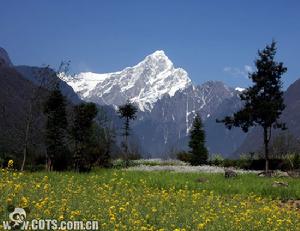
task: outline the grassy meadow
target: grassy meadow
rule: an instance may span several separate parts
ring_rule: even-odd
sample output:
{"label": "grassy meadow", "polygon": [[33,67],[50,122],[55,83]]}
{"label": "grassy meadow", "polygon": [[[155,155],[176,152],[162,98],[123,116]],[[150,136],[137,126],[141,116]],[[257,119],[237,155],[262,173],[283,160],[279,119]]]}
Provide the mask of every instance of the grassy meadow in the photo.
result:
{"label": "grassy meadow", "polygon": [[[225,179],[221,173],[212,174],[204,173],[178,173],[167,171],[147,172],[118,169],[97,169],[90,173],[82,174],[71,172],[56,173],[52,172],[23,173],[4,170],[0,173],[0,220],[7,220],[8,215],[7,206],[11,205],[30,208],[30,212],[26,220],[48,218],[63,220],[99,220],[100,230],[260,230],[300,230],[300,213],[297,209],[288,207],[285,201],[292,199],[300,199],[300,180],[288,178],[262,178],[252,174],[241,174],[237,178]],[[272,187],[273,181],[281,181],[289,183],[288,187]]]}

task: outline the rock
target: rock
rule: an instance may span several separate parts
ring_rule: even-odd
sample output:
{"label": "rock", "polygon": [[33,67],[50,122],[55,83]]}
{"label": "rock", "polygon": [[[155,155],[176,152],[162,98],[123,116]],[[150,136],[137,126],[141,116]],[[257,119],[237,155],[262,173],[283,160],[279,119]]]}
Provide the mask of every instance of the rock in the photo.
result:
{"label": "rock", "polygon": [[300,170],[295,170],[293,171],[289,171],[287,172],[290,177],[299,178],[300,176]]}
{"label": "rock", "polygon": [[286,172],[279,171],[275,172],[275,175],[273,176],[280,177],[289,177],[289,174]]}
{"label": "rock", "polygon": [[208,182],[208,179],[204,178],[199,178],[195,180],[197,181],[195,182],[203,183]]}
{"label": "rock", "polygon": [[259,173],[258,176],[265,177],[289,177],[289,174],[287,172],[279,171],[273,171],[271,170],[267,172],[264,171]]}
{"label": "rock", "polygon": [[237,177],[237,173],[234,171],[229,169],[225,169],[225,178],[228,178]]}
{"label": "rock", "polygon": [[264,172],[261,172],[257,174],[259,177],[264,177],[265,176]]}
{"label": "rock", "polygon": [[287,182],[283,182],[275,181],[272,185],[272,187],[288,187],[288,183]]}
{"label": "rock", "polygon": [[258,173],[258,176],[263,177],[273,177],[274,176],[274,172],[270,170],[266,172],[267,171],[265,171]]}

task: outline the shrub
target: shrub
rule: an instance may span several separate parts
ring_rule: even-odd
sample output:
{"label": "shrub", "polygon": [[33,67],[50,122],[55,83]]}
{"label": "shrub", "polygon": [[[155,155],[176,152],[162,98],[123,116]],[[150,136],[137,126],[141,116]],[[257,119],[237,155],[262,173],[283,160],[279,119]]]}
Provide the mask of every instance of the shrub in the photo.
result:
{"label": "shrub", "polygon": [[[270,159],[269,161],[269,165],[271,170],[279,170],[286,171],[291,169],[292,167],[290,163],[287,159]],[[257,160],[252,160],[251,164],[249,169],[254,170],[264,170],[265,166],[265,160],[263,159],[255,159]]]}
{"label": "shrub", "polygon": [[189,153],[185,151],[181,151],[176,154],[177,159],[184,162],[191,163],[192,157],[193,156]]}
{"label": "shrub", "polygon": [[131,160],[138,160],[142,158],[140,157],[142,157],[140,153],[136,152],[132,152],[128,153],[128,159]]}
{"label": "shrub", "polygon": [[293,157],[292,162],[294,170],[295,169],[300,169],[300,154],[298,153],[296,154],[294,154]]}
{"label": "shrub", "polygon": [[129,160],[117,159],[118,160],[114,160],[112,164],[113,168],[119,169],[124,168],[135,166],[137,165],[133,160]]}
{"label": "shrub", "polygon": [[30,172],[36,172],[45,171],[45,164],[39,164],[37,165],[28,165],[27,168]]}
{"label": "shrub", "polygon": [[212,156],[209,162],[210,165],[221,166],[225,165],[224,164],[224,157],[223,159],[222,155],[218,154],[216,154]]}

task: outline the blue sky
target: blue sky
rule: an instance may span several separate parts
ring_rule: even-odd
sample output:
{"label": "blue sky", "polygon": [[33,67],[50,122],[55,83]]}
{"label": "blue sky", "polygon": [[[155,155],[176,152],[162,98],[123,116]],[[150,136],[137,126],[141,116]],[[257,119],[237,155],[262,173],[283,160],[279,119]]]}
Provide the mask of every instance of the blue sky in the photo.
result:
{"label": "blue sky", "polygon": [[0,17],[0,45],[8,51],[13,62],[18,65],[22,64],[40,66],[46,63],[56,68],[62,60],[71,60],[71,72],[90,71],[102,73],[117,71],[129,66],[135,65],[147,55],[157,50],[164,50],[177,67],[183,67],[195,83],[202,83],[208,80],[221,80],[231,86],[238,86],[245,87],[250,83],[246,76],[247,71],[253,69],[253,62],[257,54],[257,50],[262,48],[274,38],[278,43],[278,60],[283,61],[288,68],[288,73],[283,77],[285,88],[300,76],[300,1],[267,0],[263,1],[255,0],[198,1],[194,0],[153,0],[149,1],[135,0],[106,0],[80,0],[29,0],[25,1],[3,0],[1,4]]}

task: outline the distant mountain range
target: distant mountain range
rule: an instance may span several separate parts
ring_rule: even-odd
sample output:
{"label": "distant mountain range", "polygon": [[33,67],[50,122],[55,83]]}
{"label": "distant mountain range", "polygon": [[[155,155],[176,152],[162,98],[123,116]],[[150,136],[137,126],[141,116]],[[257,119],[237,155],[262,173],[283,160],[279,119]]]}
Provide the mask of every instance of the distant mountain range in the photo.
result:
{"label": "distant mountain range", "polygon": [[[135,103],[139,108],[137,120],[132,123],[133,136],[132,142],[138,145],[144,156],[161,157],[167,157],[176,151],[187,150],[188,137],[194,116],[199,113],[203,121],[206,133],[207,146],[211,154],[217,153],[227,157],[237,156],[241,153],[248,152],[261,146],[258,129],[252,129],[247,135],[237,128],[229,131],[221,124],[216,123],[216,120],[237,111],[242,105],[239,95],[243,88],[232,88],[219,81],[209,81],[201,85],[193,84],[186,71],[181,68],[176,68],[163,51],[156,51],[136,65],[114,73],[100,74],[88,72],[71,75],[60,73],[57,80],[64,95],[74,104],[84,101],[94,102],[102,106],[117,129],[121,128],[122,123],[115,110],[128,99]],[[8,81],[9,75],[17,75],[19,81],[25,82],[21,86],[27,88],[40,82],[38,72],[43,68],[23,66],[13,66],[6,51],[0,47],[0,64],[1,92],[10,84],[17,80]],[[296,137],[300,137],[300,116],[300,79],[290,86],[285,94],[285,100],[287,107],[281,118],[287,121],[291,131]],[[9,93],[12,97],[19,94],[18,84],[14,84]]]}
{"label": "distant mountain range", "polygon": [[[204,121],[208,135],[208,146],[210,151],[216,153],[232,153],[240,145],[241,139],[244,135],[240,132],[239,139],[227,138],[216,135],[211,129],[217,129],[218,134],[226,134],[226,130],[223,125],[216,126],[215,121],[216,115],[220,115],[219,108],[224,106],[229,99],[233,102],[239,105],[238,94],[243,89],[239,88],[233,89],[218,81],[210,81],[198,86],[193,84],[186,71],[181,68],[175,68],[172,62],[163,51],[156,51],[148,56],[136,65],[114,73],[100,74],[90,72],[73,75],[60,74],[60,78],[72,87],[78,94],[82,100],[94,102],[103,105],[110,105],[115,108],[125,102],[128,98],[137,105],[140,110],[138,120],[134,122],[133,129],[144,152],[153,156],[158,156],[167,155],[173,150],[180,150],[187,149],[187,140],[194,116],[199,113]],[[233,142],[224,143],[226,139]],[[229,108],[235,108],[233,104]],[[228,108],[224,108],[229,114]]]}

